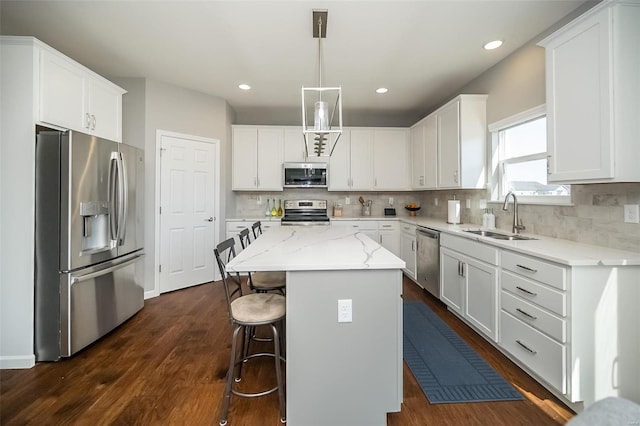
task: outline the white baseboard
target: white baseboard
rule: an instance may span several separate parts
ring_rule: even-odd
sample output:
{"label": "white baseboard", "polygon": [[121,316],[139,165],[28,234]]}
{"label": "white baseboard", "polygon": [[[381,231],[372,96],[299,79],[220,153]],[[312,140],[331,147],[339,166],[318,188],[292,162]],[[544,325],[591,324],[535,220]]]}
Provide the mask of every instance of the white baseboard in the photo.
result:
{"label": "white baseboard", "polygon": [[19,356],[0,356],[0,369],[23,369],[32,368],[35,364],[35,357],[34,353],[29,355]]}
{"label": "white baseboard", "polygon": [[151,299],[149,298],[154,298],[159,296],[159,291],[154,289],[155,290],[145,291],[144,294],[144,300]]}

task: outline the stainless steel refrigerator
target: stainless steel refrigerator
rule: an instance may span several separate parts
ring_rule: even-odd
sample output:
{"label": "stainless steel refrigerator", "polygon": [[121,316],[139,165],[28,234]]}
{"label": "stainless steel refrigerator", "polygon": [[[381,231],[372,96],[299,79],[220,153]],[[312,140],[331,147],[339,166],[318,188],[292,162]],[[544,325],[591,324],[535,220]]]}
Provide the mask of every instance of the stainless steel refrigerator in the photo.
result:
{"label": "stainless steel refrigerator", "polygon": [[37,361],[50,361],[70,356],[106,334],[131,317],[143,307],[143,192],[144,160],[143,151],[127,145],[72,131],[62,132],[39,128],[36,133],[35,312],[35,353]]}

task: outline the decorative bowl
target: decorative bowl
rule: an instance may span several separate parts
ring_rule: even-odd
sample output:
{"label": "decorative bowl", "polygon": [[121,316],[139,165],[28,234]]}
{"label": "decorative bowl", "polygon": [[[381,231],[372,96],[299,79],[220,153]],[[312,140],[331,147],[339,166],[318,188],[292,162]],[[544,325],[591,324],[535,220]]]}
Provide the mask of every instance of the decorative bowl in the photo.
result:
{"label": "decorative bowl", "polygon": [[405,209],[409,211],[409,215],[412,216],[416,216],[416,212],[420,210],[421,208],[420,206],[414,207],[405,206]]}

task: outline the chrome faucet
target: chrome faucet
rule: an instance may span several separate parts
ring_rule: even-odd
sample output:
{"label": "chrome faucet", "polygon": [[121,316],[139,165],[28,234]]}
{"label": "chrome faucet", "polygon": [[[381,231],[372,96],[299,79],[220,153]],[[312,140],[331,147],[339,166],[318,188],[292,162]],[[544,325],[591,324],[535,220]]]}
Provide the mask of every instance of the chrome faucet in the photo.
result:
{"label": "chrome faucet", "polygon": [[502,210],[504,211],[508,211],[508,207],[509,197],[512,196],[513,198],[513,218],[512,233],[518,234],[522,230],[526,229],[521,220],[518,220],[518,207],[517,198],[515,194],[511,191],[506,194]]}

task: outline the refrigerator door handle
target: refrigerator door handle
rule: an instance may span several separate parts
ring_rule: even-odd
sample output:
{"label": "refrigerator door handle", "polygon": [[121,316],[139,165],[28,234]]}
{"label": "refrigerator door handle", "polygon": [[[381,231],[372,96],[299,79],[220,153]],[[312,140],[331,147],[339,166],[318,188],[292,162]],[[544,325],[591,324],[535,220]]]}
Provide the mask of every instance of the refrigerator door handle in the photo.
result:
{"label": "refrigerator door handle", "polygon": [[131,259],[121,263],[118,263],[110,267],[93,272],[79,276],[74,276],[71,280],[72,284],[78,283],[92,279],[112,272],[122,268],[138,261],[140,257],[145,256],[142,254],[140,254]]}
{"label": "refrigerator door handle", "polygon": [[128,193],[127,195],[128,181],[124,157],[122,153],[118,153],[118,165],[119,169],[118,176],[118,181],[119,195],[118,193],[119,205],[118,230],[118,245],[122,245],[126,234],[126,223],[128,211]]}
{"label": "refrigerator door handle", "polygon": [[119,222],[117,209],[119,204],[117,200],[118,190],[117,186],[118,176],[118,152],[111,152],[108,185],[109,209],[110,240],[117,242],[118,236],[118,228]]}

